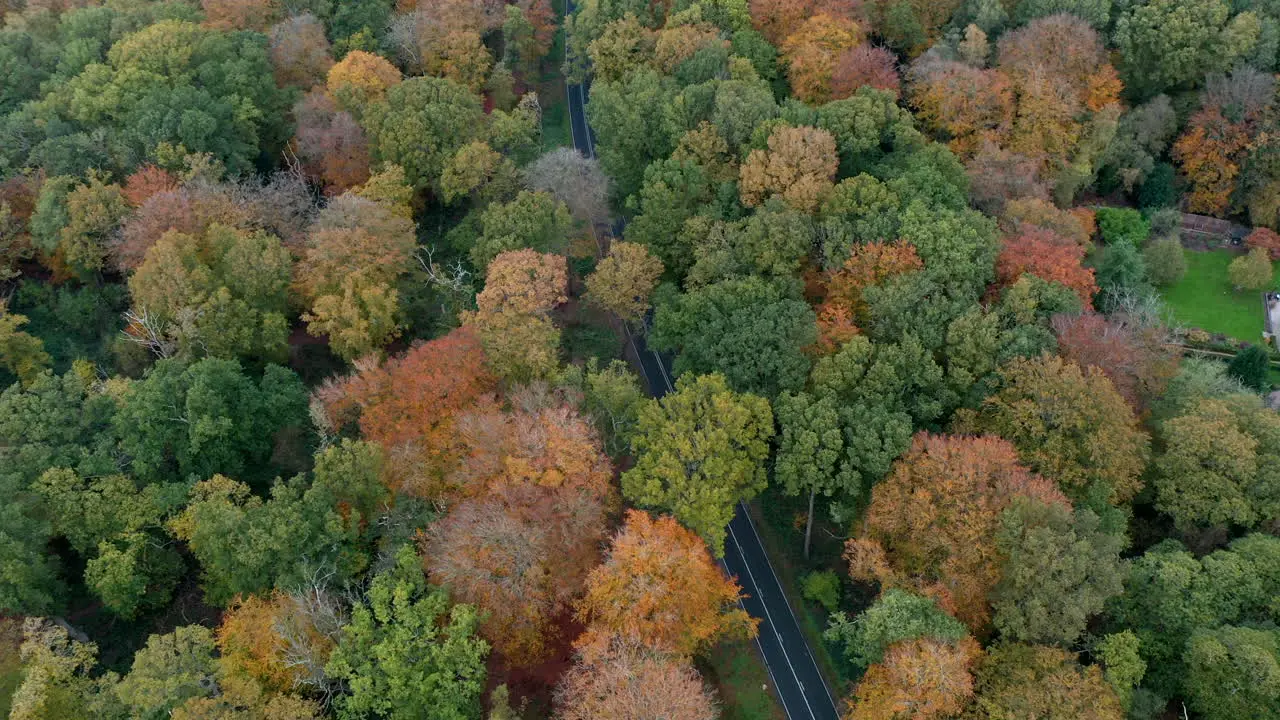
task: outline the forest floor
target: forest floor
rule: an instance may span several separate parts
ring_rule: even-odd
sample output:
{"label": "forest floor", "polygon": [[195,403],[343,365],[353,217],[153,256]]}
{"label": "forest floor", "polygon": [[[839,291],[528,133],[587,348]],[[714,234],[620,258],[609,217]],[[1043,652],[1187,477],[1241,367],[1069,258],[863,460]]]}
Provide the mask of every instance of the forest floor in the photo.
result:
{"label": "forest floor", "polygon": [[1246,342],[1260,342],[1264,326],[1263,310],[1257,291],[1234,291],[1228,275],[1228,266],[1240,253],[1227,250],[1197,251],[1186,250],[1187,271],[1182,281],[1162,291],[1162,295],[1174,317],[1179,323],[1211,333],[1218,333]]}

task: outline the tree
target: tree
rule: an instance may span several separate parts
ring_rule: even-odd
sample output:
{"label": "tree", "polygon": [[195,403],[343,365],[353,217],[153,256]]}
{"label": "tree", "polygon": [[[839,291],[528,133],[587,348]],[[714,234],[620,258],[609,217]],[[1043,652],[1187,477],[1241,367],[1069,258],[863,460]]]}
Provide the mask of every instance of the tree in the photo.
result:
{"label": "tree", "polygon": [[1079,510],[1073,515],[1065,506],[1015,500],[1014,505],[1002,515],[995,545],[1005,559],[1001,579],[992,591],[993,623],[1004,638],[1019,642],[1053,644],[1070,647],[1083,632],[1090,617],[1101,612],[1106,601],[1122,592],[1125,568],[1119,556],[1126,543],[1124,536],[1105,527],[1098,515],[1087,509]]}
{"label": "tree", "polygon": [[771,43],[778,46],[787,38],[795,34],[807,19],[819,14],[824,14],[830,17],[851,20],[857,19],[862,9],[859,3],[849,3],[838,0],[750,0],[749,9],[751,24]]}
{"label": "tree", "polygon": [[958,62],[923,60],[915,64],[908,75],[908,98],[917,111],[916,118],[925,126],[947,141],[952,150],[967,157],[980,147],[983,140],[998,138],[1008,130],[1014,111],[1014,96],[1008,77],[997,70],[983,70]]}
{"label": "tree", "polygon": [[1033,19],[1065,12],[1079,17],[1098,29],[1105,29],[1110,19],[1111,7],[1111,0],[1023,0],[1017,4],[1013,15],[1016,22],[1023,23]]}
{"label": "tree", "polygon": [[210,26],[221,29],[251,30],[263,32],[280,18],[283,9],[279,0],[201,0],[201,4],[206,16],[206,21]]}
{"label": "tree", "polygon": [[830,99],[834,65],[837,57],[861,44],[864,39],[862,30],[853,20],[822,14],[817,14],[808,18],[790,35],[783,40],[779,48],[789,68],[788,76],[795,96],[808,102],[819,103]]}
{"label": "tree", "polygon": [[1197,526],[1224,527],[1229,525],[1254,526],[1260,519],[1273,517],[1276,507],[1273,499],[1279,479],[1271,468],[1280,446],[1280,422],[1256,403],[1235,398],[1234,402],[1212,399],[1203,400],[1189,408],[1185,413],[1163,422],[1162,433],[1166,447],[1155,463],[1156,507],[1173,517],[1178,528],[1188,530]]}
{"label": "tree", "polygon": [[1002,512],[1020,496],[1066,507],[1067,501],[1048,481],[1027,471],[1019,462],[1011,444],[997,438],[928,435],[921,432],[889,476],[873,489],[864,534],[846,544],[846,556],[854,579],[877,580],[884,586],[912,589],[934,599],[974,631],[986,626],[988,594],[1001,577],[994,537]]}
{"label": "tree", "polygon": [[454,430],[456,415],[495,387],[495,379],[488,368],[482,347],[472,330],[463,327],[433,341],[417,345],[405,353],[376,366],[362,366],[355,375],[327,386],[318,391],[333,433],[358,416],[361,436],[384,447],[390,458],[387,481],[393,489],[428,499],[440,492],[444,474],[450,469],[458,451]]}
{"label": "tree", "polygon": [[1227,365],[1227,373],[1241,382],[1247,387],[1257,392],[1266,392],[1271,388],[1270,374],[1270,353],[1261,346],[1251,344],[1246,346],[1235,355]]}
{"label": "tree", "polygon": [[651,346],[660,350],[679,351],[673,369],[676,374],[721,372],[735,390],[774,397],[782,390],[797,390],[802,387],[811,362],[802,350],[817,340],[813,312],[806,303],[795,297],[795,288],[786,280],[765,281],[757,277],[749,276],[742,279],[724,280],[678,296],[667,303],[659,303],[655,315]]}
{"label": "tree", "polygon": [[1054,333],[1058,339],[1059,355],[1083,368],[1091,366],[1101,369],[1112,382],[1119,393],[1139,412],[1147,408],[1150,403],[1163,395],[1168,382],[1177,372],[1178,357],[1166,347],[1164,330],[1135,316],[1113,315],[1110,319],[1094,314],[1066,315],[1056,315],[1051,322]]}
{"label": "tree", "polygon": [[402,78],[399,70],[384,58],[361,50],[351,50],[329,69],[326,81],[327,93],[346,111],[360,118],[370,104],[384,99],[388,89],[399,84]]}
{"label": "tree", "polygon": [[567,300],[566,292],[568,283],[567,264],[563,256],[540,253],[527,249],[504,252],[495,257],[488,265],[484,290],[477,295],[476,300],[479,316],[508,312],[520,314],[546,314]]}
{"label": "tree", "polygon": [[567,206],[571,213],[578,221],[591,226],[607,221],[610,215],[608,200],[611,180],[605,175],[596,159],[586,157],[573,148],[559,148],[542,155],[521,170],[525,183],[531,190],[549,193]]}
{"label": "tree", "polygon": [[1095,212],[1099,231],[1106,245],[1125,244],[1140,247],[1147,239],[1151,231],[1151,224],[1139,211],[1128,208],[1101,208]]}
{"label": "tree", "polygon": [[549,376],[557,365],[560,333],[548,316],[551,310],[566,300],[567,270],[563,256],[542,254],[527,249],[502,252],[488,264],[485,290],[477,296],[478,311],[463,313],[462,322],[475,328],[491,367],[499,376],[518,381]]}
{"label": "tree", "polygon": [[1092,236],[1094,232],[1094,212],[1079,207],[1070,211],[1062,210],[1046,200],[1035,198],[1019,198],[1008,201],[1001,216],[1001,228],[1009,233],[1019,231],[1023,225],[1029,225],[1049,230],[1087,249],[1093,249]]}
{"label": "tree", "polygon": [[1273,270],[1270,257],[1267,251],[1261,248],[1254,248],[1245,255],[1232,260],[1228,268],[1228,274],[1234,288],[1237,292],[1243,289],[1250,290],[1260,290],[1266,288],[1272,284],[1273,276]]}
{"label": "tree", "polygon": [[484,133],[486,126],[480,100],[465,87],[445,78],[414,77],[388,88],[384,99],[369,104],[363,111],[363,125],[369,136],[374,158],[401,166],[414,190],[438,189],[441,176],[450,157],[468,143]]}
{"label": "tree", "polygon": [[8,312],[7,300],[0,300],[0,365],[25,384],[31,385],[51,363],[51,358],[44,348],[43,340],[19,329],[27,323],[28,317]]}
{"label": "tree", "polygon": [[27,617],[22,624],[23,639],[19,650],[24,670],[23,677],[12,696],[11,719],[16,720],[39,720],[43,718],[84,716],[109,718],[127,716],[127,710],[116,697],[118,674],[112,673],[98,674],[97,661],[98,648],[95,644],[72,639],[64,626],[39,617]]}
{"label": "tree", "polygon": [[444,591],[428,587],[416,554],[406,545],[396,553],[394,566],[375,575],[364,600],[353,606],[351,618],[325,669],[331,676],[348,681],[349,693],[335,699],[341,717],[400,716],[427,716],[450,720],[462,720],[478,715],[480,696],[485,683],[485,660],[489,647],[474,635],[479,622],[475,609],[467,605],[450,605]]}
{"label": "tree", "polygon": [[1272,260],[1280,260],[1280,234],[1266,227],[1256,227],[1245,239],[1245,245],[1251,249],[1260,248],[1267,251]]}
{"label": "tree", "polygon": [[466,498],[424,532],[425,565],[433,580],[451,589],[459,600],[476,605],[485,615],[479,631],[510,664],[528,666],[545,659],[557,639],[555,621],[581,591],[588,572],[599,563],[599,550],[606,536],[606,512],[616,506],[608,461],[590,424],[566,407],[512,413],[474,412],[458,422],[471,461],[459,470],[453,486]]}
{"label": "tree", "polygon": [[703,541],[666,515],[655,519],[644,511],[628,510],[603,563],[589,574],[585,595],[577,603],[577,617],[588,626],[575,644],[588,658],[604,654],[615,639],[636,643],[650,650],[686,658],[704,652],[720,640],[753,638],[757,622],[739,607],[740,587],[731,579],[725,577],[713,561]]}
{"label": "tree", "polygon": [[1026,273],[1050,282],[1056,282],[1074,290],[1086,309],[1091,309],[1092,298],[1098,291],[1093,270],[1084,268],[1082,264],[1085,254],[1084,248],[1048,230],[1028,227],[1016,236],[1006,238],[996,264],[997,276],[1003,284],[1010,284]]}
{"label": "tree", "polygon": [[511,162],[503,157],[483,141],[473,141],[460,149],[446,165],[440,181],[442,199],[451,203],[466,197],[482,201],[486,198],[499,197],[514,191],[515,169]]}
{"label": "tree", "polygon": [[1200,79],[1206,72],[1223,67],[1231,59],[1224,46],[1223,30],[1229,16],[1229,5],[1221,0],[1195,0],[1186,3],[1175,0],[1153,0],[1142,4],[1129,6],[1115,18],[1114,42],[1119,52],[1125,84],[1143,98],[1149,98],[1167,89],[1183,87]]}
{"label": "tree", "polygon": [[294,86],[306,91],[326,81],[329,71],[334,63],[330,53],[330,44],[326,36],[323,22],[308,12],[283,20],[270,29],[270,54],[277,84],[283,86]]}
{"label": "tree", "polygon": [[[265,36],[255,32],[224,32],[179,19],[164,19],[126,36],[109,48],[105,64],[93,63],[56,89],[57,107],[48,108],[54,114],[49,140],[70,139],[82,128],[103,132],[118,146],[119,163],[126,172],[145,159],[155,159],[160,165],[195,153],[209,153],[232,172],[249,172],[261,154],[274,155],[286,141],[287,94],[275,85]],[[101,154],[89,140],[85,148],[91,156]],[[148,78],[144,87],[137,85],[140,77]]]}
{"label": "tree", "polygon": [[905,640],[892,646],[881,663],[871,666],[860,681],[846,717],[850,720],[870,720],[876,718],[909,717],[921,719],[951,717],[962,710],[973,693],[973,679],[969,670],[982,652],[978,643],[969,637],[957,643],[949,643],[928,639]]}
{"label": "tree", "polygon": [[478,216],[481,232],[470,250],[470,259],[477,269],[484,269],[500,253],[513,250],[530,249],[543,253],[562,251],[566,246],[572,223],[572,218],[566,205],[545,192],[520,191],[516,198],[508,202],[491,204]]}
{"label": "tree", "polygon": [[586,279],[587,297],[590,301],[630,322],[639,321],[649,310],[649,298],[663,272],[663,264],[642,245],[621,241],[611,243],[609,253],[596,267],[595,271]]}
{"label": "tree", "polygon": [[368,142],[364,132],[351,113],[341,110],[332,97],[317,89],[305,95],[294,107],[293,112],[297,125],[293,145],[308,176],[321,182],[327,194],[338,195],[366,181],[370,173]]}
{"label": "tree", "polygon": [[119,683],[116,692],[122,701],[132,710],[135,717],[148,718],[167,718],[172,711],[190,699],[214,694],[217,689],[217,662],[212,634],[209,629],[196,625],[177,627],[172,633],[152,635],[134,657],[130,671]]}
{"label": "tree", "polygon": [[1187,264],[1183,247],[1178,236],[1165,236],[1152,241],[1143,251],[1143,261],[1146,267],[1148,277],[1153,284],[1159,287],[1169,287],[1178,284],[1186,274]]}
{"label": "tree", "polygon": [[723,375],[684,375],[677,381],[676,392],[660,400],[650,401],[640,411],[631,446],[637,457],[636,465],[622,475],[623,494],[631,501],[644,506],[664,508],[705,539],[718,557],[722,555],[726,528],[739,502],[751,498],[767,485],[763,464],[768,455],[768,444],[773,434],[773,418],[767,399],[731,391]]}
{"label": "tree", "polygon": [[206,602],[223,606],[239,594],[259,593],[276,586],[287,587],[301,583],[313,572],[333,572],[337,578],[352,578],[367,560],[356,549],[362,519],[357,512],[338,513],[338,498],[324,485],[307,486],[304,476],[274,484],[268,501],[251,494],[247,486],[218,474],[192,488],[190,505],[168,523],[172,532],[186,542],[201,564]]}
{"label": "tree", "polygon": [[1127,710],[1131,707],[1134,691],[1142,680],[1146,670],[1146,664],[1139,654],[1140,640],[1132,631],[1125,630],[1120,632],[1106,635],[1095,646],[1094,651],[1103,666],[1104,677],[1115,692],[1123,707]]}
{"label": "tree", "polygon": [[99,174],[91,173],[88,183],[78,185],[69,191],[65,198],[67,222],[61,229],[56,247],[56,258],[79,277],[88,277],[104,267],[111,235],[128,212],[128,207],[120,187],[115,184],[106,184]]}
{"label": "tree", "polygon": [[1072,653],[1055,648],[1031,645],[1007,644],[992,648],[980,664],[975,674],[975,698],[965,717],[995,720],[999,719],[1035,717],[1050,720],[1122,720],[1124,713],[1114,693],[1104,680],[1098,666],[1081,666]]}
{"label": "tree", "polygon": [[880,595],[872,606],[850,621],[843,613],[833,614],[829,627],[824,633],[824,639],[840,643],[844,649],[844,657],[854,669],[863,670],[885,661],[885,652],[903,642],[920,639],[939,641],[955,645],[969,636],[964,625],[939,608],[932,599],[892,587]]}
{"label": "tree", "polygon": [[851,96],[860,87],[869,87],[886,91],[897,97],[900,92],[900,81],[896,57],[887,49],[866,44],[862,44],[838,54],[832,69],[831,94],[833,98],[838,99]]}
{"label": "tree", "polygon": [[251,472],[259,477],[271,471],[270,462],[277,432],[306,426],[306,394],[301,382],[292,371],[271,364],[258,380],[245,376],[236,361],[207,359],[188,365],[171,359],[158,362],[142,380],[133,382],[120,397],[120,407],[113,420],[121,451],[129,458],[131,471],[142,480],[155,481],[171,478],[206,478],[218,472],[239,475]]}
{"label": "tree", "polygon": [[605,717],[632,720],[660,717],[672,720],[715,720],[719,709],[713,694],[690,663],[620,640],[614,642],[598,657],[575,664],[560,682],[556,690],[557,717],[563,720],[592,720]]}
{"label": "tree", "polygon": [[1092,366],[1087,370],[1058,358],[1045,355],[1034,359],[1014,359],[999,371],[1004,388],[986,400],[965,430],[997,434],[1013,443],[1028,467],[1057,483],[1064,493],[1079,501],[1090,497],[1098,501],[1118,503],[1133,497],[1141,487],[1140,476],[1148,460],[1149,438],[1139,427],[1133,412],[1102,371]]}
{"label": "tree", "polygon": [[1204,629],[1196,631],[1188,641],[1185,656],[1187,671],[1185,685],[1190,707],[1203,715],[1232,720],[1243,720],[1280,713],[1280,638],[1275,630],[1225,626],[1214,630]]}
{"label": "tree", "polygon": [[794,127],[780,126],[769,135],[767,150],[752,150],[741,168],[740,190],[742,202],[749,207],[759,205],[768,197],[778,194],[790,206],[802,212],[812,213],[832,186],[837,168],[835,138],[828,132],[814,127]]}
{"label": "tree", "polygon": [[203,235],[189,235],[172,231],[163,235],[146,253],[145,259],[129,280],[134,306],[128,333],[160,356],[233,358],[240,356],[283,360],[287,333],[288,293],[291,259],[277,237],[260,232],[249,233],[214,224]]}

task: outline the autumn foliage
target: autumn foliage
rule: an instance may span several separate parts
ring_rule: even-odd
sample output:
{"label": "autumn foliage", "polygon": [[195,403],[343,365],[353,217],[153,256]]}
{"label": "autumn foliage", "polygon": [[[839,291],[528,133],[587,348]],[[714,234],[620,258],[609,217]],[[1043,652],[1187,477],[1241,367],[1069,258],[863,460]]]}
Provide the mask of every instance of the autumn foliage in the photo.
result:
{"label": "autumn foliage", "polygon": [[428,497],[439,494],[444,474],[457,456],[454,422],[457,414],[495,386],[495,381],[488,371],[483,351],[473,332],[462,327],[445,336],[417,346],[379,365],[357,364],[357,374],[322,387],[318,394],[332,423],[339,427],[357,413],[363,437],[387,448],[391,459],[389,483],[408,493]]}
{"label": "autumn foliage", "polygon": [[845,716],[846,720],[890,720],[908,717],[920,720],[941,717],[953,717],[962,711],[973,694],[972,666],[981,652],[977,642],[969,637],[955,643],[925,638],[897,642],[889,648],[882,662],[871,666],[860,682]]}
{"label": "autumn foliage", "polygon": [[743,203],[749,206],[761,205],[770,196],[779,196],[790,206],[803,212],[812,212],[831,188],[838,166],[835,138],[828,131],[812,127],[783,127],[777,128],[769,137],[767,150],[752,150],[741,167],[740,192]]}
{"label": "autumn foliage", "polygon": [[606,651],[616,637],[633,640],[650,649],[687,657],[701,652],[722,639],[753,637],[757,622],[738,606],[740,588],[734,580],[726,579],[712,559],[704,542],[668,515],[655,519],[646,512],[628,510],[622,528],[615,537],[604,564],[591,571],[584,596],[577,604],[577,615],[588,627],[576,643],[587,658]]}
{"label": "autumn foliage", "polygon": [[983,628],[989,620],[988,593],[1000,578],[1000,566],[993,541],[1001,513],[1018,497],[1067,506],[1068,501],[1051,482],[1030,472],[1022,465],[1012,444],[998,438],[920,434],[916,436],[908,453],[896,463],[889,476],[873,489],[864,534],[846,544],[846,556],[854,579],[876,580],[886,587],[903,587],[934,598],[944,608],[975,630]]}
{"label": "autumn foliage", "polygon": [[796,31],[782,42],[780,49],[789,69],[788,76],[795,96],[809,102],[819,103],[831,99],[833,74],[838,58],[864,41],[864,33],[857,23],[850,20],[825,14],[817,14],[805,20]]}
{"label": "autumn foliage", "polygon": [[622,641],[616,641],[602,654],[591,661],[577,664],[565,675],[556,691],[557,717],[561,720],[650,720],[657,717],[666,720],[714,720],[720,716],[713,695],[689,662]]}
{"label": "autumn foliage", "polygon": [[1092,300],[1098,289],[1093,270],[1083,267],[1085,248],[1049,230],[1025,226],[1019,234],[1006,238],[997,259],[996,271],[1000,282],[1005,285],[1011,284],[1024,274],[1029,274],[1047,281],[1060,283],[1076,293],[1085,308],[1092,308]]}
{"label": "autumn foliage", "polygon": [[1280,260],[1280,233],[1265,227],[1257,227],[1245,239],[1246,246],[1250,248],[1261,248],[1267,251],[1273,261]]}
{"label": "autumn foliage", "polygon": [[1162,330],[1119,316],[1109,318],[1090,313],[1080,315],[1055,317],[1052,322],[1061,356],[1083,367],[1096,366],[1110,379],[1119,393],[1137,410],[1143,409],[1149,401],[1162,395],[1167,383],[1177,373],[1178,355],[1166,347]]}
{"label": "autumn foliage", "polygon": [[832,69],[831,86],[831,94],[834,99],[849,97],[860,87],[868,86],[893,93],[896,97],[900,92],[900,79],[897,67],[897,60],[893,53],[884,48],[863,44],[845,51],[837,56]]}
{"label": "autumn foliage", "polygon": [[401,72],[387,60],[379,56],[359,50],[354,50],[330,68],[327,78],[327,88],[329,93],[345,110],[356,112],[362,107],[383,97],[387,89],[401,81]]}

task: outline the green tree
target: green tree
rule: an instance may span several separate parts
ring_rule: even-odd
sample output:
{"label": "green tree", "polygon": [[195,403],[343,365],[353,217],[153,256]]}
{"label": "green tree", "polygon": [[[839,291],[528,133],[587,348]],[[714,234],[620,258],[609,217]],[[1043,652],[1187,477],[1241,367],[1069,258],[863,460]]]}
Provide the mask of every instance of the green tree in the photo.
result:
{"label": "green tree", "polygon": [[1146,2],[1131,4],[1116,17],[1113,38],[1121,59],[1120,68],[1127,87],[1140,98],[1149,98],[1167,89],[1186,87],[1201,79],[1206,73],[1224,69],[1231,58],[1227,55],[1223,33],[1231,9],[1225,0],[1150,0]]}
{"label": "green tree", "polygon": [[755,277],[722,281],[678,296],[666,303],[657,303],[651,345],[658,350],[678,351],[673,369],[678,376],[687,373],[721,373],[736,391],[757,393],[772,398],[783,390],[799,390],[803,385],[811,363],[803,349],[817,341],[817,332],[813,310],[798,297],[798,288],[784,279],[771,282]]}
{"label": "green tree", "polygon": [[956,642],[968,636],[966,627],[937,606],[934,600],[897,588],[887,590],[865,611],[851,620],[842,613],[834,613],[823,638],[843,646],[845,659],[854,668],[860,671],[883,660],[885,652],[891,645],[900,641],[924,638]]}
{"label": "green tree", "polygon": [[478,269],[484,270],[496,256],[504,252],[529,248],[542,253],[557,253],[567,249],[569,234],[573,226],[573,220],[566,206],[548,193],[521,191],[512,201],[489,205],[479,216],[480,234],[469,251],[472,262]]}
{"label": "green tree", "polygon": [[385,98],[368,106],[364,111],[363,123],[369,135],[375,159],[402,166],[410,183],[416,190],[431,189],[439,191],[441,177],[451,157],[460,149],[483,134],[486,126],[480,99],[466,88],[448,79],[432,77],[412,77],[386,90]]}
{"label": "green tree", "polygon": [[1126,543],[1123,535],[1107,531],[1094,511],[1082,509],[1073,514],[1064,507],[1029,501],[1017,501],[1002,517],[995,545],[1005,559],[1002,576],[992,593],[993,621],[1002,636],[1014,641],[1070,647],[1084,631],[1090,618],[1101,612],[1108,599],[1122,592],[1125,567],[1119,555]]}
{"label": "green tree", "polygon": [[44,343],[40,338],[19,329],[27,323],[28,317],[7,311],[7,300],[0,300],[0,366],[10,372],[25,384],[29,385],[34,382],[49,365],[51,361],[49,354],[44,350]]}
{"label": "green tree", "polygon": [[206,478],[216,473],[262,477],[271,471],[269,463],[278,431],[307,426],[307,398],[301,382],[290,370],[274,365],[268,366],[259,381],[245,375],[236,361],[207,359],[188,365],[171,359],[158,362],[143,379],[131,384],[113,421],[133,473],[143,480],[156,481],[176,476],[182,478]]}
{"label": "green tree", "polygon": [[164,234],[150,249],[129,282],[133,303],[128,333],[159,356],[210,357],[228,358],[242,356],[283,361],[287,350],[291,257],[278,238],[261,231],[248,233],[215,223],[199,236],[172,231]]}
{"label": "green tree", "polygon": [[152,635],[134,657],[130,671],[120,682],[116,689],[117,696],[132,710],[132,716],[146,720],[157,720],[170,717],[171,712],[189,699],[213,695],[217,690],[218,667],[213,634],[208,628],[196,625],[177,627],[172,633]]}
{"label": "green tree", "polygon": [[1096,213],[1096,218],[1100,234],[1106,244],[1111,245],[1122,243],[1127,243],[1139,248],[1145,241],[1150,233],[1151,227],[1150,223],[1139,211],[1127,208],[1101,208]]}
{"label": "green tree", "polygon": [[1020,0],[1013,12],[1013,17],[1020,25],[1036,18],[1066,12],[1088,21],[1093,27],[1103,30],[1109,24],[1112,5],[1112,0]]}
{"label": "green tree", "polygon": [[87,561],[84,575],[85,583],[103,602],[106,607],[123,618],[131,619],[143,608],[163,607],[169,603],[173,588],[177,585],[185,568],[180,556],[162,540],[147,532],[128,532],[99,544],[96,557]]}
{"label": "green tree", "polygon": [[1038,718],[1042,720],[1120,720],[1125,716],[1119,701],[1097,666],[1082,666],[1072,653],[1057,648],[1019,644],[1002,644],[990,650],[975,674],[975,700],[964,716],[978,720],[1002,720],[1016,718]]}
{"label": "green tree", "polygon": [[[598,151],[602,167],[615,183],[614,191],[617,197],[626,198],[637,192],[643,183],[646,168],[650,163],[668,156],[674,148],[674,143],[665,126],[664,115],[674,93],[673,81],[660,75],[652,69],[637,69],[618,82],[602,81],[592,83],[587,113],[592,127],[598,137]],[[659,255],[668,267],[680,267],[671,258],[659,251]]]}
{"label": "green tree", "polygon": [[354,577],[368,559],[357,547],[362,519],[357,511],[339,512],[337,499],[328,484],[308,484],[304,475],[275,483],[267,500],[251,494],[249,487],[219,474],[194,486],[189,506],[169,523],[171,531],[186,543],[201,565],[206,602],[224,606],[237,595],[259,593],[277,586],[288,587],[305,583],[315,572],[331,572],[340,581]]}
{"label": "green tree", "polygon": [[444,720],[466,720],[480,715],[480,696],[485,684],[485,660],[490,647],[475,635],[479,622],[475,608],[468,605],[450,606],[445,591],[428,587],[419,559],[408,545],[397,552],[394,566],[375,576],[363,602],[357,603],[325,670],[332,677],[346,681],[349,692],[335,699],[340,718],[384,717],[389,718],[429,717]]}
{"label": "green tree", "polygon": [[287,139],[286,125],[288,94],[275,86],[265,35],[249,32],[227,33],[180,20],[163,20],[121,39],[108,51],[105,65],[94,63],[42,100],[59,121],[49,125],[50,142],[71,131],[106,132],[107,147],[123,170],[131,169],[144,158],[157,158],[167,152],[210,153],[233,172],[250,172],[261,154],[274,155]]}
{"label": "green tree", "polygon": [[1162,423],[1162,437],[1165,448],[1154,464],[1157,508],[1171,515],[1179,529],[1189,530],[1198,527],[1254,526],[1262,519],[1275,517],[1280,507],[1280,418],[1253,399],[1236,397],[1229,400],[1204,400],[1191,406],[1187,412]]}
{"label": "green tree", "polygon": [[1184,656],[1188,674],[1184,682],[1190,708],[1204,716],[1224,720],[1253,720],[1280,715],[1280,633],[1273,628],[1225,627],[1198,630],[1189,638]]}
{"label": "green tree", "polygon": [[1149,280],[1158,287],[1168,287],[1177,284],[1185,276],[1187,269],[1184,249],[1178,237],[1176,235],[1158,238],[1147,245],[1143,252],[1143,259]]}
{"label": "green tree", "polygon": [[767,400],[753,395],[733,392],[722,375],[688,375],[680,377],[674,393],[662,399],[650,401],[640,411],[632,444],[636,465],[622,475],[623,494],[635,504],[665,509],[704,538],[717,556],[722,556],[726,528],[739,502],[751,498],[767,486],[764,466],[773,432],[773,417]]}
{"label": "green tree", "polygon": [[1128,630],[1105,635],[1094,648],[1095,655],[1101,662],[1105,679],[1110,684],[1126,710],[1131,708],[1134,692],[1144,677],[1147,667],[1140,654],[1140,641],[1134,633]]}
{"label": "green tree", "polygon": [[1248,345],[1237,353],[1228,363],[1226,367],[1227,374],[1238,380],[1247,387],[1257,392],[1266,392],[1271,388],[1270,373],[1270,355],[1266,349],[1257,345]]}

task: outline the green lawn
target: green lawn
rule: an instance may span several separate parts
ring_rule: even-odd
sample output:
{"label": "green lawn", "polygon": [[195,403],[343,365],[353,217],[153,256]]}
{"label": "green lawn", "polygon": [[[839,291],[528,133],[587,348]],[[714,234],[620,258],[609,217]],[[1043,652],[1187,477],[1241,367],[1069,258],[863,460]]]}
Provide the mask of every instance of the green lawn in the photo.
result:
{"label": "green lawn", "polygon": [[1163,291],[1163,296],[1177,322],[1212,333],[1220,333],[1245,342],[1260,342],[1264,326],[1263,310],[1258,291],[1234,292],[1228,278],[1227,267],[1238,255],[1225,250],[1203,252],[1183,251],[1187,261],[1187,273],[1180,283]]}
{"label": "green lawn", "polygon": [[770,679],[753,642],[723,642],[712,650],[708,657],[698,662],[704,678],[716,685],[722,706],[721,717],[725,720],[785,720],[785,716],[768,686]]}

